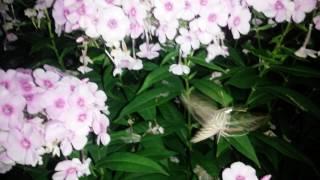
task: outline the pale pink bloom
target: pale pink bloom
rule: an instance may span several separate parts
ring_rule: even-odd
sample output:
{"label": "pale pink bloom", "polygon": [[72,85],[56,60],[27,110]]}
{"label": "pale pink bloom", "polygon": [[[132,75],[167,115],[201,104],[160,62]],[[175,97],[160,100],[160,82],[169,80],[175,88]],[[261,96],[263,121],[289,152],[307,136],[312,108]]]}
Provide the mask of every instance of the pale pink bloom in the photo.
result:
{"label": "pale pink bloom", "polygon": [[200,4],[198,3],[196,3],[192,0],[184,0],[184,5],[183,9],[179,12],[178,17],[184,20],[190,21],[191,20],[198,14],[199,14],[200,6]]}
{"label": "pale pink bloom", "polygon": [[37,69],[33,71],[33,76],[37,85],[41,87],[41,88],[48,89],[54,88],[56,84],[60,79],[60,75],[57,74],[57,73],[50,71],[45,71],[42,69]]}
{"label": "pale pink bloom", "polygon": [[104,9],[109,9],[107,8],[117,6],[121,5],[122,0],[93,0],[93,3],[98,7]]}
{"label": "pale pink bloom", "polygon": [[0,69],[0,88],[1,86],[8,90],[13,90],[14,87],[16,82],[15,81],[15,77],[17,72],[14,70],[7,70],[6,72]]}
{"label": "pale pink bloom", "polygon": [[314,25],[315,23],[315,28],[318,30],[320,30],[320,15],[316,16],[313,18]]}
{"label": "pale pink bloom", "polygon": [[144,23],[144,19],[147,17],[147,13],[146,8],[140,1],[141,0],[124,0],[126,1],[122,1],[122,7],[125,13],[129,18],[131,20],[135,20],[137,23],[142,24]]}
{"label": "pale pink bloom", "polygon": [[40,150],[41,148],[44,144],[44,136],[35,125],[36,124],[30,123],[24,123],[21,128],[11,128],[8,137],[7,141],[4,145],[7,151],[8,157],[16,162],[20,164],[26,165],[30,165],[34,166],[39,163],[42,162],[41,157]]}
{"label": "pale pink bloom", "polygon": [[26,105],[26,102],[24,98],[20,95],[14,95],[12,94],[4,88],[0,86],[0,130],[8,130],[11,124],[14,123],[21,121],[23,117],[23,111]]}
{"label": "pale pink bloom", "polygon": [[[62,122],[56,122],[58,121],[52,122],[53,121],[49,122],[45,125],[45,145],[48,152],[54,154],[52,155],[56,155],[60,156],[60,150],[58,146],[58,145],[61,141],[65,139],[65,138],[68,134],[68,130],[67,130]],[[70,154],[72,150],[72,149],[71,145],[70,148]]]}
{"label": "pale pink bloom", "polygon": [[203,25],[205,24],[205,21],[202,20],[198,18],[199,19],[194,19],[194,20],[190,22],[189,26],[191,31],[194,33],[201,43],[206,45],[210,43],[213,39],[213,34],[209,33],[205,28],[207,26]]}
{"label": "pale pink bloom", "polygon": [[114,49],[113,51],[112,49],[111,55],[113,56],[113,60],[112,60],[115,66],[115,68],[113,74],[114,76],[122,73],[122,69],[135,70],[139,70],[143,68],[143,65],[141,60],[139,59],[134,59],[134,58],[130,56],[130,52],[128,51],[124,51],[120,49]]}
{"label": "pale pink bloom", "polygon": [[7,33],[6,36],[7,41],[9,42],[13,42],[18,40],[18,36],[16,34],[12,33]]}
{"label": "pale pink bloom", "polygon": [[217,5],[217,4],[221,4],[220,0],[194,0],[193,2],[195,5],[196,3],[199,9],[198,12],[200,12],[204,9],[210,8],[209,9]]}
{"label": "pale pink bloom", "polygon": [[56,173],[54,173],[52,179],[55,180],[77,180],[81,177],[90,174],[89,165],[91,161],[92,160],[88,159],[83,163],[78,159],[76,158],[71,159],[73,160],[65,160],[58,163],[55,168]]}
{"label": "pale pink bloom", "polygon": [[195,50],[199,48],[200,46],[200,42],[198,38],[196,37],[195,33],[184,28],[180,28],[179,32],[180,34],[175,40],[180,46],[180,48],[182,52],[184,57],[185,57],[189,54],[190,54],[192,50]]}
{"label": "pale pink bloom", "polygon": [[260,12],[261,12],[268,8],[268,7],[270,0],[261,1],[253,0],[245,0],[247,4],[251,6],[256,10]]}
{"label": "pale pink bloom", "polygon": [[[209,29],[216,29],[217,24],[218,25],[222,27],[226,26],[227,25],[229,13],[226,11],[222,5],[217,5],[209,9],[208,8],[204,8],[200,13],[200,17],[206,20],[206,24],[208,24],[208,31],[211,32],[211,30]],[[213,33],[217,31],[215,30],[214,31]]]}
{"label": "pale pink bloom", "polygon": [[268,174],[270,175],[266,175],[264,176],[259,180],[271,180],[272,176],[273,175]]}
{"label": "pale pink bloom", "polygon": [[281,22],[286,21],[290,22],[291,17],[294,10],[294,4],[292,1],[288,0],[269,0],[269,3],[266,9],[263,10],[263,12],[267,17],[271,18],[275,18],[276,23],[277,22]]}
{"label": "pale pink bloom", "polygon": [[222,175],[222,179],[225,180],[258,180],[258,178],[256,175],[256,171],[251,166],[243,164],[242,162],[235,162],[231,164],[230,168],[227,168],[223,170]]}
{"label": "pale pink bloom", "polygon": [[178,16],[177,16],[179,12],[183,9],[184,6],[183,1],[179,0],[155,0],[154,2],[154,6],[155,8],[153,12],[154,15],[156,19],[157,19],[161,22],[162,21],[168,22],[169,21],[173,21],[177,20]]}
{"label": "pale pink bloom", "polygon": [[93,107],[93,104],[95,100],[95,98],[91,91],[90,91],[89,87],[83,84],[79,84],[74,90],[70,97],[69,98],[69,103],[71,107],[80,109],[81,110],[85,110],[89,108]]}
{"label": "pale pink bloom", "polygon": [[128,32],[129,28],[129,20],[127,16],[126,17],[122,9],[118,7],[112,7],[112,6],[107,9],[109,10],[102,11],[99,15],[99,20],[97,26],[98,31],[102,36],[105,41],[110,45],[112,46],[120,41],[124,39]]}
{"label": "pale pink bloom", "polygon": [[27,105],[27,112],[31,114],[36,114],[43,110],[43,109],[45,106],[43,98],[43,95],[45,95],[45,90],[41,88],[37,87],[36,88],[35,87],[31,93],[24,94],[23,97],[25,98]]}
{"label": "pale pink bloom", "polygon": [[169,40],[173,40],[177,33],[177,29],[179,26],[179,24],[177,20],[172,20],[174,21],[166,22],[160,22],[160,24],[157,30],[156,29],[156,34],[158,37],[159,42],[163,44],[165,43],[167,39]]}
{"label": "pale pink bloom", "polygon": [[89,67],[86,65],[81,65],[83,66],[79,66],[77,69],[80,73],[85,74],[91,72],[93,69]]}
{"label": "pale pink bloom", "polygon": [[234,38],[234,39],[238,39],[240,38],[240,34],[248,34],[250,30],[250,24],[251,14],[248,8],[239,8],[235,9],[231,14],[231,15],[228,21],[228,26],[231,31]]}
{"label": "pale pink bloom", "polygon": [[55,89],[53,89],[47,92],[46,94],[46,98],[44,98],[45,102],[44,102],[46,106],[45,106],[48,117],[54,120],[58,120],[63,121],[63,119],[64,113],[68,113],[70,106],[68,102],[68,100],[70,93],[70,89],[66,86],[60,86]]}
{"label": "pale pink bloom", "polygon": [[177,64],[172,64],[169,68],[169,72],[173,73],[173,74],[181,76],[182,75],[188,75],[190,72],[190,68],[187,66],[183,64],[179,64],[181,63]]}
{"label": "pale pink bloom", "polygon": [[130,35],[132,39],[136,39],[141,35],[143,34],[144,30],[144,26],[137,21],[133,19],[134,20],[130,20],[129,31]]}
{"label": "pale pink bloom", "polygon": [[3,174],[11,170],[12,168],[15,164],[15,163],[12,159],[11,160],[8,156],[5,150],[1,145],[0,148],[0,174]]}
{"label": "pale pink bloom", "polygon": [[102,145],[107,145],[110,141],[110,137],[107,133],[107,129],[109,125],[109,119],[105,116],[101,114],[96,114],[96,119],[94,120],[92,125],[93,131],[98,137],[97,138],[97,144],[100,145],[100,141]]}
{"label": "pale pink bloom", "polygon": [[23,95],[26,94],[32,93],[36,87],[33,80],[32,74],[24,71],[17,71],[15,78],[16,85],[14,89],[15,92]]}
{"label": "pale pink bloom", "polygon": [[141,51],[137,52],[137,56],[139,56],[141,58],[146,58],[150,60],[155,58],[159,56],[159,52],[157,52],[161,50],[160,44],[159,46],[159,43],[153,44],[144,43],[140,45],[139,48],[139,50]]}
{"label": "pale pink bloom", "polygon": [[67,130],[69,130],[80,136],[86,136],[89,134],[91,125],[92,123],[92,112],[83,110],[80,110],[75,108],[71,108],[69,111],[69,113],[65,115],[66,122],[65,120],[64,124]]}
{"label": "pale pink bloom", "polygon": [[207,46],[207,52],[208,52],[207,56],[205,60],[207,62],[209,62],[214,59],[218,56],[220,55],[224,57],[228,56],[229,54],[227,49],[228,48],[224,46],[216,43],[214,43]]}
{"label": "pale pink bloom", "polygon": [[312,10],[316,8],[317,0],[294,0],[294,11],[292,15],[292,18],[294,22],[298,23],[302,22],[305,18],[305,13],[308,13],[312,11]]}

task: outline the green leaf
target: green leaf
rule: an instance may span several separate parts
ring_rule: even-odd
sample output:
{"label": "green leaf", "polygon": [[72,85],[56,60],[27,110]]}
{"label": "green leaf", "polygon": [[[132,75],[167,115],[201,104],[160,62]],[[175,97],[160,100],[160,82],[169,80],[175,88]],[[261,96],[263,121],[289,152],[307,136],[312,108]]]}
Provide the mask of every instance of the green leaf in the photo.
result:
{"label": "green leaf", "polygon": [[311,68],[306,66],[299,66],[297,65],[289,67],[281,65],[274,65],[269,68],[273,71],[277,72],[279,71],[287,73],[294,76],[309,77],[313,77],[320,78],[320,73],[318,69]]}
{"label": "green leaf", "polygon": [[259,78],[257,74],[256,70],[255,70],[251,68],[243,68],[238,71],[239,72],[234,73],[230,79],[226,84],[229,84],[239,88],[244,88],[242,89],[250,88],[256,83]]}
{"label": "green leaf", "polygon": [[236,65],[241,66],[245,66],[244,61],[238,51],[238,50],[235,49],[231,47],[228,47],[229,55],[229,57],[228,58],[234,61]]}
{"label": "green leaf", "polygon": [[319,115],[320,109],[317,105],[316,105],[309,99],[303,95],[293,90],[287,88],[274,86],[270,86],[272,87],[267,87],[259,88],[259,90],[267,92],[284,100],[294,105],[295,105],[302,110],[307,112],[311,112],[313,114],[317,117],[320,118],[320,113]]}
{"label": "green leaf", "polygon": [[152,120],[156,118],[156,109],[155,107],[151,107],[149,108],[144,109],[140,111],[137,112],[143,117],[144,120]]}
{"label": "green leaf", "polygon": [[207,68],[214,71],[224,72],[226,71],[219,66],[212,63],[205,62],[204,59],[197,57],[189,57],[190,60],[194,63]]}
{"label": "green leaf", "polygon": [[251,143],[250,139],[246,135],[244,136],[232,137],[228,138],[228,139],[230,143],[235,149],[248,158],[254,162],[259,167],[261,167],[254,148],[252,144]]}
{"label": "green leaf", "polygon": [[179,52],[179,50],[177,49],[172,50],[171,52],[167,52],[166,55],[163,59],[161,63],[161,65],[162,65],[173,59],[177,56],[178,56]]}
{"label": "green leaf", "polygon": [[218,157],[225,151],[230,147],[230,145],[226,140],[225,138],[221,137],[218,142],[217,144],[217,148],[216,157]]}
{"label": "green leaf", "polygon": [[101,168],[108,168],[115,171],[120,171],[136,173],[157,173],[165,175],[169,175],[168,174],[164,169],[164,168],[157,163],[151,159],[135,154],[127,152],[116,152],[98,162],[97,161],[96,167]]}
{"label": "green leaf", "polygon": [[130,101],[128,105],[124,107],[120,113],[119,117],[113,122],[121,123],[119,122],[125,115],[129,115],[131,113],[143,110],[147,108],[153,107],[161,104],[177,96],[179,92],[173,89],[164,88],[159,88],[153,89],[140,94]]}
{"label": "green leaf", "polygon": [[195,87],[196,88],[203,93],[219,103],[225,107],[232,103],[233,99],[224,89],[224,88],[218,85],[211,81],[207,80],[195,80],[191,82]]}
{"label": "green leaf", "polygon": [[169,73],[169,68],[168,66],[164,66],[162,67],[156,68],[155,70],[148,74],[148,75],[145,79],[143,84],[137,93],[138,94],[139,94],[154,84],[154,83],[167,78],[167,77],[171,76],[171,73]]}
{"label": "green leaf", "polygon": [[139,173],[135,173],[133,174],[125,175],[124,179],[122,180],[138,180],[136,179],[141,180],[170,180],[170,178],[166,176],[159,174],[149,174],[141,173],[137,174]]}

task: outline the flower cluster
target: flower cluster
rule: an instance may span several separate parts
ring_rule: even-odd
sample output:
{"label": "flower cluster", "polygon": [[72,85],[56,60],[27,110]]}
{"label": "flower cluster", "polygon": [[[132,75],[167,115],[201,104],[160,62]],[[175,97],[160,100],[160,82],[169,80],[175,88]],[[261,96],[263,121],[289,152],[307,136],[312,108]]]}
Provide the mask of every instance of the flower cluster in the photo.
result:
{"label": "flower cluster", "polygon": [[98,89],[97,85],[85,79],[81,80],[75,77],[65,74],[50,66],[45,65],[43,69],[38,69],[32,70],[28,69],[8,70],[6,71],[0,70],[0,172],[3,173],[11,169],[13,165],[18,164],[35,166],[42,163],[42,155],[46,153],[59,156],[61,151],[64,156],[70,155],[73,150],[79,150],[83,149],[87,142],[89,133],[92,132],[97,135],[97,144],[107,145],[111,139],[107,133],[109,121],[105,114],[109,114],[105,102],[107,98],[104,92]]}
{"label": "flower cluster", "polygon": [[[246,165],[241,162],[235,162],[231,164],[230,168],[227,168],[223,170],[222,175],[222,180],[258,180],[255,169],[248,165]],[[271,175],[266,175],[259,180],[269,180],[271,179]]]}
{"label": "flower cluster", "polygon": [[[149,44],[152,37],[156,37],[161,44],[163,45],[169,42],[179,45],[182,57],[186,57],[202,46],[207,47],[207,56],[206,61],[209,62],[219,55],[227,56],[228,52],[227,48],[224,44],[225,34],[224,29],[229,29],[234,39],[239,39],[240,35],[244,35],[249,33],[251,27],[252,9],[263,13],[267,18],[272,19],[279,23],[292,20],[297,23],[303,22],[307,12],[308,13],[315,9],[317,4],[317,0],[266,0],[262,1],[248,0],[143,0],[105,0],[107,1],[95,0],[91,1],[85,0],[56,0],[53,6],[53,16],[55,20],[56,27],[56,31],[59,35],[62,31],[69,32],[77,30],[83,30],[88,37],[93,38],[103,37],[107,47],[113,48],[111,53],[107,53],[115,65],[114,75],[121,73],[123,69],[135,70],[139,70],[143,68],[142,61],[136,57],[135,51],[129,52],[123,44],[126,37],[130,37],[133,41],[138,38],[146,40],[140,47],[141,51],[136,54],[141,58],[151,59],[158,56],[160,48],[158,44]],[[184,66],[180,60],[178,63],[171,67],[171,72],[178,75],[188,74],[190,72]],[[186,70],[172,70],[178,68]],[[317,17],[314,22],[318,24]],[[134,48],[135,43],[132,43]]]}

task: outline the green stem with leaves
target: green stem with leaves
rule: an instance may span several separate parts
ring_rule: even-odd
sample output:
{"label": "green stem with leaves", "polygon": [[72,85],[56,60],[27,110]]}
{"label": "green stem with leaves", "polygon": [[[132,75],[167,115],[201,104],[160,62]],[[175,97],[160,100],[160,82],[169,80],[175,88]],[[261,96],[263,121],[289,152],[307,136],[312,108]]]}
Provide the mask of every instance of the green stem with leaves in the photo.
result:
{"label": "green stem with leaves", "polygon": [[60,56],[55,40],[55,36],[52,30],[52,22],[47,10],[45,10],[45,12],[48,22],[47,21],[47,26],[48,30],[51,43],[51,46],[50,46],[56,56],[56,57],[58,60],[58,62],[62,69],[65,69],[63,58]]}

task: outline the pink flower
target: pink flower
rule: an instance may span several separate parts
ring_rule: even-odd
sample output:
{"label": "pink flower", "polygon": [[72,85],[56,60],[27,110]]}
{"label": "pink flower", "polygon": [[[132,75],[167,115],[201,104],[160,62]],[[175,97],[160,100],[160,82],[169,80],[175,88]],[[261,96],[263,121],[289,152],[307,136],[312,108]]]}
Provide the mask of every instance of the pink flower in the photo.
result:
{"label": "pink flower", "polygon": [[98,135],[97,139],[97,143],[99,146],[101,141],[101,144],[106,145],[110,142],[110,137],[107,133],[107,128],[109,125],[109,119],[105,116],[101,114],[97,114],[98,118],[97,116],[95,120],[94,120],[92,125],[93,131],[96,135]]}
{"label": "pink flower", "polygon": [[169,72],[173,73],[173,74],[181,76],[182,75],[186,75],[190,73],[190,68],[188,66],[178,63],[180,64],[172,64],[169,68]]}
{"label": "pink flower", "polygon": [[0,130],[8,130],[10,126],[13,122],[14,123],[21,121],[23,117],[23,111],[25,107],[26,103],[25,99],[20,95],[14,95],[2,87],[0,87]]}
{"label": "pink flower", "polygon": [[320,15],[319,15],[313,18],[314,25],[315,23],[315,28],[318,30],[320,30]]}
{"label": "pink flower", "polygon": [[160,24],[157,30],[156,31],[156,35],[158,36],[159,42],[163,44],[165,43],[167,39],[172,40],[173,40],[177,33],[177,29],[179,26],[179,24],[177,20],[172,20],[174,21],[166,22],[160,22]]}
{"label": "pink flower", "polygon": [[144,43],[139,46],[140,51],[138,53],[137,51],[137,56],[139,56],[141,58],[146,58],[150,60],[155,58],[159,56],[159,52],[157,52],[161,50],[161,49],[160,45],[158,43],[154,44],[153,44]]}
{"label": "pink flower", "polygon": [[60,75],[51,71],[45,71],[42,69],[37,69],[33,71],[33,75],[35,79],[35,81],[41,88],[48,89],[55,87],[56,83],[60,80]]}
{"label": "pink flower", "polygon": [[200,5],[200,4],[192,0],[184,0],[184,6],[183,8],[179,13],[178,17],[184,20],[190,21],[191,20],[199,13]]}
{"label": "pink flower", "polygon": [[63,117],[65,112],[66,113],[67,113],[70,107],[69,102],[68,104],[68,99],[70,95],[70,89],[66,86],[60,86],[55,89],[53,89],[47,92],[46,94],[46,98],[44,98],[45,102],[44,101],[47,115],[48,113],[48,117],[54,120],[57,120],[64,121]]}
{"label": "pink flower", "polygon": [[6,71],[6,72],[0,69],[0,88],[1,86],[7,89],[8,90],[13,90],[13,89],[15,85],[15,77],[17,72],[14,70],[10,70]]}
{"label": "pink flower", "polygon": [[222,179],[225,180],[258,180],[258,178],[256,175],[256,171],[250,166],[246,165],[241,162],[234,162],[236,163],[231,164],[230,168],[227,168],[223,170],[222,175]]}
{"label": "pink flower", "polygon": [[102,11],[100,15],[99,13],[99,18],[97,26],[98,32],[102,35],[103,39],[107,42],[109,46],[112,46],[116,44],[120,41],[124,39],[124,38],[127,34],[129,29],[129,20],[127,16],[126,17],[122,9],[118,7],[114,7],[110,6],[107,11]]}
{"label": "pink flower", "polygon": [[12,168],[15,164],[15,162],[7,156],[7,154],[3,148],[4,147],[0,146],[0,174],[3,174],[11,170]]}
{"label": "pink flower", "polygon": [[299,23],[303,21],[305,17],[305,13],[309,13],[310,12],[314,9],[315,9],[317,2],[317,0],[294,0],[294,6],[295,4],[293,15],[292,13],[292,18],[294,22]]}
{"label": "pink flower", "polygon": [[250,9],[239,7],[232,12],[230,17],[228,21],[228,26],[231,31],[234,38],[235,39],[239,39],[240,37],[240,33],[243,34],[248,34],[248,33],[250,30],[250,24],[251,14],[249,10]]}
{"label": "pink flower", "polygon": [[129,18],[131,20],[135,20],[137,23],[142,24],[144,23],[144,19],[147,17],[147,13],[146,8],[139,0],[125,0],[127,1],[122,1],[122,7],[125,13]]}
{"label": "pink flower", "polygon": [[55,168],[56,173],[54,173],[52,179],[55,180],[78,180],[80,176],[81,177],[85,175],[89,175],[90,174],[89,165],[91,161],[90,159],[87,159],[83,164],[79,159],[75,158],[71,160],[65,160],[58,163]]}
{"label": "pink flower", "polygon": [[289,22],[294,9],[294,3],[289,0],[270,0],[268,5],[266,9],[263,10],[264,13],[267,17],[271,18],[275,17],[275,21],[277,22],[281,22],[285,21],[285,20]]}
{"label": "pink flower", "polygon": [[36,124],[28,123],[24,123],[21,129],[19,128],[11,128],[8,137],[7,141],[4,146],[6,148],[7,152],[9,158],[20,164],[26,165],[30,165],[34,166],[37,164],[42,162],[40,154],[40,150],[44,143],[44,136],[35,125]]}
{"label": "pink flower", "polygon": [[207,56],[205,60],[207,61],[205,62],[209,62],[217,57],[217,56],[222,55],[224,57],[225,57],[229,55],[227,47],[224,46],[216,43],[212,44],[210,44],[207,48],[208,55]]}
{"label": "pink flower", "polygon": [[206,26],[204,25],[205,21],[202,20],[198,18],[199,19],[195,19],[189,23],[190,30],[195,33],[197,38],[198,38],[201,43],[206,45],[210,43],[213,39],[213,34],[209,33],[205,28]]}
{"label": "pink flower", "polygon": [[196,34],[195,33],[184,28],[180,28],[179,32],[180,34],[176,39],[176,41],[180,46],[181,51],[183,52],[183,56],[185,57],[189,54],[190,54],[192,50],[195,50],[199,48],[200,46],[200,42],[196,36]]}
{"label": "pink flower", "polygon": [[128,51],[124,51],[120,49],[116,49],[112,51],[111,54],[113,57],[113,62],[115,66],[115,68],[113,74],[114,76],[118,74],[121,74],[123,69],[134,70],[139,70],[143,68],[143,65],[141,60],[139,59],[134,59],[134,58],[130,56],[130,52]]}
{"label": "pink flower", "polygon": [[207,8],[203,9],[200,13],[200,18],[203,22],[204,20],[203,24],[205,27],[206,31],[207,31],[214,34],[220,31],[220,27],[219,26],[223,27],[227,25],[229,13],[224,9],[222,5],[217,5],[209,9]]}
{"label": "pink flower", "polygon": [[169,21],[173,21],[177,20],[178,16],[177,16],[179,12],[183,9],[184,5],[182,1],[180,0],[179,1],[175,0],[155,0],[154,2],[154,6],[155,8],[153,12],[154,15],[156,19],[157,19],[161,22],[163,21],[167,22]]}
{"label": "pink flower", "polygon": [[266,175],[264,176],[259,180],[270,180],[272,176],[273,175],[268,174],[270,175]]}

